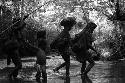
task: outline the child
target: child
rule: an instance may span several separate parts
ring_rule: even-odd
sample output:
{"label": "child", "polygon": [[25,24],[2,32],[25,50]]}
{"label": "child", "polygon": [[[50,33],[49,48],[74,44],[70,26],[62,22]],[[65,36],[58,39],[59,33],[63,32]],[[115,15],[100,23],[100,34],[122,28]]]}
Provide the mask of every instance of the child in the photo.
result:
{"label": "child", "polygon": [[15,40],[10,40],[6,42],[5,45],[4,50],[7,55],[8,55],[7,58],[7,65],[10,65],[12,59],[13,64],[14,62],[15,68],[9,75],[9,79],[12,79],[15,78],[13,79],[17,78],[18,73],[19,71],[22,67],[21,57],[19,55],[18,51],[19,47],[19,43]]}
{"label": "child", "polygon": [[70,36],[69,32],[76,23],[75,19],[71,17],[69,17],[67,18],[62,20],[60,24],[60,25],[64,27],[63,31],[62,31],[54,41],[55,42],[52,42],[50,46],[51,46],[51,48],[57,49],[60,53],[65,62],[58,67],[54,69],[54,72],[59,70],[61,68],[65,66],[66,64],[66,77],[69,77],[69,73],[70,61],[70,56],[68,50],[71,42],[70,41]]}
{"label": "child", "polygon": [[36,57],[36,62],[34,66],[36,70],[37,71],[36,76],[35,75],[37,81],[40,81],[41,74],[42,72],[43,83],[47,83],[47,79],[46,66],[46,56],[45,51],[40,48],[37,47],[32,45],[29,43],[25,41],[24,42],[24,47],[25,45],[32,54],[33,55]]}
{"label": "child", "polygon": [[[75,52],[78,55],[76,56],[77,60],[82,63],[81,73],[82,75],[87,75],[87,73],[90,71],[91,68],[94,66],[95,63],[94,60],[92,59],[91,55],[88,50],[91,49],[94,51],[98,54],[97,51],[92,46],[93,39],[92,39],[92,34],[95,28],[98,26],[94,23],[93,22],[89,22],[85,28],[85,29],[83,29],[83,31],[80,32],[80,33],[78,34],[77,38],[76,37],[74,41],[76,42],[74,44],[72,48],[73,52]],[[88,61],[90,64],[86,67],[86,61]],[[77,41],[75,41],[76,39]]]}
{"label": "child", "polygon": [[47,83],[47,79],[46,66],[46,56],[45,51],[44,51],[40,49],[39,50],[36,55],[37,55],[36,58],[37,58],[36,65],[37,74],[36,75],[36,80],[39,80],[41,76],[41,72],[42,72],[43,82],[46,83]]}

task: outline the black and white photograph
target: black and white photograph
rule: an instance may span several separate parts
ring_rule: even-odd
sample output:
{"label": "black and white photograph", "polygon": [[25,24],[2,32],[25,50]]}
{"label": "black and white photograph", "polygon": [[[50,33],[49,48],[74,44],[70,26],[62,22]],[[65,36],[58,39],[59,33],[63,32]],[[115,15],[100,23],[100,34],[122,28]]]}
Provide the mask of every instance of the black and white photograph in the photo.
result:
{"label": "black and white photograph", "polygon": [[125,0],[0,0],[0,83],[125,83]]}

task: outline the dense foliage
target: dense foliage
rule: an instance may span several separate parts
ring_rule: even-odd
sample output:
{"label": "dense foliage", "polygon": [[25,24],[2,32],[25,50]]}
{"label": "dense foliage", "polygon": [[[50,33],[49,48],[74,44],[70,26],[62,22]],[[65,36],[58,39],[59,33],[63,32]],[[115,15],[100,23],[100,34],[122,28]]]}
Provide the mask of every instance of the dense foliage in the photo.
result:
{"label": "dense foliage", "polygon": [[[77,26],[74,27],[71,32],[71,37],[74,37],[74,35],[80,32],[86,25],[85,19],[84,18],[85,16],[89,18],[91,21],[95,22],[98,26],[95,30],[93,35],[94,35],[95,40],[94,45],[99,52],[105,57],[112,55],[117,49],[116,47],[118,47],[122,44],[119,42],[121,42],[120,38],[121,36],[121,32],[120,25],[118,21],[111,20],[111,16],[113,16],[116,11],[115,12],[115,7],[114,3],[108,2],[111,0],[22,0],[22,2],[20,1],[13,0],[13,2],[9,0],[7,1],[9,2],[2,0],[5,2],[0,2],[2,5],[3,3],[7,10],[11,11],[10,17],[11,18],[7,17],[7,19],[11,20],[13,16],[22,16],[31,13],[31,14],[28,19],[25,20],[26,24],[27,22],[27,27],[24,32],[26,36],[28,35],[26,32],[28,31],[32,33],[33,31],[34,33],[34,37],[35,39],[36,32],[44,29],[45,30],[47,31],[47,36],[48,44],[50,44],[53,39],[60,33],[63,27],[60,26],[59,23],[62,19],[68,16],[73,16],[76,18],[77,22],[83,22],[83,26],[78,28]],[[9,22],[6,21],[4,17],[8,16],[9,15],[3,15],[5,14],[3,10],[0,10],[4,13],[1,13],[1,17],[0,18],[2,19],[1,24],[5,23],[3,22],[10,23],[7,25],[11,25],[11,21]],[[2,27],[1,30],[5,29],[7,26],[0,26],[1,27]],[[29,40],[32,36],[30,37],[31,34],[29,34]],[[38,10],[34,11],[34,10],[38,8]]]}

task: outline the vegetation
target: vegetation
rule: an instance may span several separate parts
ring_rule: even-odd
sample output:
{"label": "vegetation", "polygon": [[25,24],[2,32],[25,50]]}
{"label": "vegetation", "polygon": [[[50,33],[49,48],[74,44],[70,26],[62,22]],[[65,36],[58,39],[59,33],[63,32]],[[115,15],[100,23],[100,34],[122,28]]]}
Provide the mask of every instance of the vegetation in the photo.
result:
{"label": "vegetation", "polygon": [[[86,25],[84,17],[86,16],[87,17],[91,20],[95,22],[98,26],[95,30],[93,35],[94,35],[95,40],[94,45],[98,51],[102,54],[102,56],[107,58],[107,57],[116,55],[117,54],[113,54],[118,50],[120,46],[123,41],[122,37],[124,30],[124,28],[121,28],[125,25],[124,24],[118,17],[123,17],[124,13],[124,8],[122,4],[118,4],[117,0],[116,2],[113,0],[109,1],[111,0],[21,0],[23,1],[17,0],[11,0],[13,1],[7,0],[2,0],[0,3],[2,5],[0,9],[1,11],[0,20],[1,18],[0,25],[0,31],[2,31],[9,27],[12,23],[12,18],[15,17],[21,17],[27,14],[31,13],[29,17],[24,21],[28,24],[27,25],[24,31],[25,35],[27,39],[28,40],[32,42],[32,45],[35,41],[37,31],[44,30],[48,31],[47,32],[47,37],[48,47],[51,42],[61,31],[63,27],[60,26],[59,23],[62,19],[68,16],[73,16],[77,18],[77,22],[83,22],[84,26],[83,24],[82,28],[79,28],[75,26],[71,32],[71,37],[74,37],[74,35],[80,32],[85,26]],[[120,54],[119,54],[116,56],[120,56]],[[32,33],[33,31],[34,33],[33,35]],[[33,10],[38,9],[35,11]],[[120,12],[120,13],[118,12],[119,10]],[[34,39],[33,37],[34,35]]]}

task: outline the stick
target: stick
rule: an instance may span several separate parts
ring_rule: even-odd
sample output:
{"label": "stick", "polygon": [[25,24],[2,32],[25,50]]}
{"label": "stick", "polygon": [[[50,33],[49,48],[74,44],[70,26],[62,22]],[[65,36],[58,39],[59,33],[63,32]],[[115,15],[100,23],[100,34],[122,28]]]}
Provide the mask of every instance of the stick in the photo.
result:
{"label": "stick", "polygon": [[[39,9],[43,6],[48,3],[47,1],[45,4],[40,6],[27,15],[23,18],[24,21],[27,17],[28,19],[28,16],[32,14],[34,12]],[[6,31],[9,29],[10,29],[16,24],[20,21],[21,21],[21,19],[19,20],[14,23],[8,28],[2,31],[0,34],[1,35]]]}

